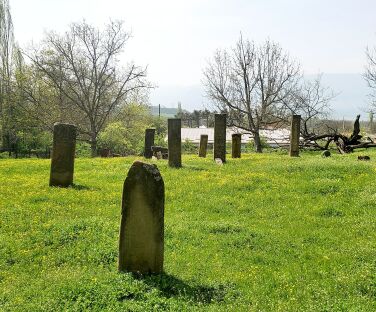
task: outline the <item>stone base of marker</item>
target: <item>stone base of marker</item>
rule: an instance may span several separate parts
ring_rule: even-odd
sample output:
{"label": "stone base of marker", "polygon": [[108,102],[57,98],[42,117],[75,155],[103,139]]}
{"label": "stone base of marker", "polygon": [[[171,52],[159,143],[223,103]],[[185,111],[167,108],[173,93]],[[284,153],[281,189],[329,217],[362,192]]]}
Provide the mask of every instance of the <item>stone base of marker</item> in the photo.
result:
{"label": "stone base of marker", "polygon": [[51,166],[49,186],[54,186],[67,187],[73,184],[74,164],[75,155],[76,135],[76,128],[74,125],[61,123],[54,123],[53,142],[53,147],[51,161]]}
{"label": "stone base of marker", "polygon": [[204,134],[200,136],[200,140],[199,151],[198,155],[199,157],[203,157],[205,158],[207,153],[208,137],[208,135]]}
{"label": "stone base of marker", "polygon": [[[168,148],[163,147],[159,146],[152,146],[151,149],[154,157],[155,157],[159,159],[168,159]],[[161,156],[161,157],[158,158],[158,152]]]}
{"label": "stone base of marker", "polygon": [[239,133],[235,133],[237,134],[232,134],[232,158],[241,158],[241,134]]}
{"label": "stone base of marker", "polygon": [[119,241],[119,258],[118,267],[119,271],[146,274],[163,272],[164,246],[164,182],[156,165],[135,161],[131,167],[124,183],[122,205],[122,211]]}
{"label": "stone base of marker", "polygon": [[215,161],[216,164],[220,166],[224,165],[223,164],[222,159],[218,158],[216,158]]}

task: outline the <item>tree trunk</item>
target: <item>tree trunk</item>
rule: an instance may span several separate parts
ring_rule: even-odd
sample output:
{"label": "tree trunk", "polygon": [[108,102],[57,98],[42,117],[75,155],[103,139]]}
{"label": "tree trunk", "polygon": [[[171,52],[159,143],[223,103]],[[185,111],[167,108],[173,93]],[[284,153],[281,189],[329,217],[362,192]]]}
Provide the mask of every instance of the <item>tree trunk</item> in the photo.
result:
{"label": "tree trunk", "polygon": [[254,134],[254,140],[255,152],[258,153],[262,153],[262,147],[261,140],[260,136],[259,131],[256,131]]}
{"label": "tree trunk", "polygon": [[91,157],[93,157],[93,158],[97,156],[97,143],[96,139],[92,139],[90,142],[91,148]]}

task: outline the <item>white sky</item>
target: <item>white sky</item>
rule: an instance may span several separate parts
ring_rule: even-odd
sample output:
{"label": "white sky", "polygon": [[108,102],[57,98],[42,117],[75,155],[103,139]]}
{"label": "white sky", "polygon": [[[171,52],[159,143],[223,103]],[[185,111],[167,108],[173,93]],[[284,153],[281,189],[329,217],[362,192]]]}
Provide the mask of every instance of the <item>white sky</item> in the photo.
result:
{"label": "white sky", "polygon": [[148,65],[149,79],[162,88],[169,86],[184,86],[199,85],[202,78],[202,70],[206,62],[217,48],[232,47],[242,31],[244,37],[260,42],[267,38],[279,42],[283,48],[299,61],[306,74],[325,73],[362,73],[364,68],[366,46],[376,44],[376,0],[204,0],[86,0],[10,0],[12,14],[14,22],[16,38],[22,47],[32,40],[37,41],[42,38],[44,30],[64,31],[70,23],[84,19],[100,27],[110,19],[123,19],[127,28],[132,31],[133,36],[125,52],[125,61],[133,60],[139,65]]}

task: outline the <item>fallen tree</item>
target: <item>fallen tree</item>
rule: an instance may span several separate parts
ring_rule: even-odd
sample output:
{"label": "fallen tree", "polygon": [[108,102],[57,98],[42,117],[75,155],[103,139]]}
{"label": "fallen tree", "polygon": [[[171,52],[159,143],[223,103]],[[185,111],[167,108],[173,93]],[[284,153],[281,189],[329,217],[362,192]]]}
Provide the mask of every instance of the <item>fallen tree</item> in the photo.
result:
{"label": "fallen tree", "polygon": [[303,140],[301,144],[303,148],[308,148],[322,150],[327,150],[332,142],[334,142],[339,152],[342,154],[350,153],[359,148],[365,148],[376,147],[376,143],[370,138],[368,136],[366,140],[361,140],[362,136],[360,134],[360,122],[359,124],[360,115],[357,115],[354,125],[352,134],[349,137],[343,134],[338,133],[337,130],[333,130],[329,133],[317,135],[315,134],[305,134],[302,131]]}

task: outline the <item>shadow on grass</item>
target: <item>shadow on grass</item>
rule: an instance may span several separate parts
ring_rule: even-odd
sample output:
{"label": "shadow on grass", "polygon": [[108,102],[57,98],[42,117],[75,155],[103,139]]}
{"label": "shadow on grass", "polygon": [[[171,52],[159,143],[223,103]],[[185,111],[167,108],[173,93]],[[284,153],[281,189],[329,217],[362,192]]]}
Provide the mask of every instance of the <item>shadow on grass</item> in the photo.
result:
{"label": "shadow on grass", "polygon": [[95,189],[84,185],[74,184],[70,187],[73,189],[78,190],[80,191],[81,190],[93,190]]}
{"label": "shadow on grass", "polygon": [[168,274],[162,273],[163,274],[144,276],[132,274],[134,278],[142,281],[150,287],[158,289],[164,297],[168,298],[175,297],[181,297],[193,302],[207,304],[216,302],[220,302],[224,301],[227,294],[228,288],[224,285],[209,286],[201,285],[191,285],[178,278]]}
{"label": "shadow on grass", "polygon": [[191,170],[194,171],[209,171],[207,170],[209,169],[200,167],[188,165],[183,165],[182,168],[185,169]]}

